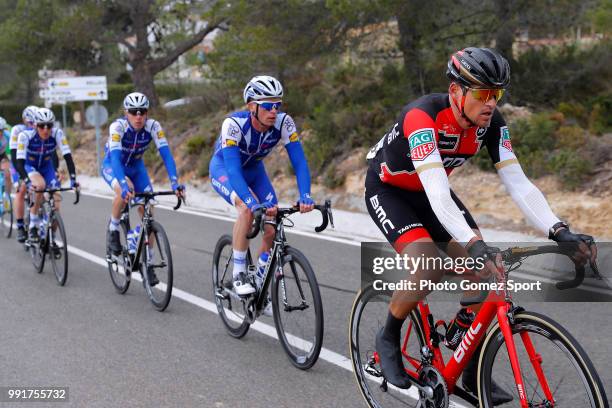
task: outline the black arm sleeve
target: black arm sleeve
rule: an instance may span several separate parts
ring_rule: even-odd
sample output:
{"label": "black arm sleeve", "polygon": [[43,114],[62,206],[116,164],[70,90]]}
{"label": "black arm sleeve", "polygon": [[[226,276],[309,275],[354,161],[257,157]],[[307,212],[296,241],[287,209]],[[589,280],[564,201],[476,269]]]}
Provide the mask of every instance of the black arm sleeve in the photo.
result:
{"label": "black arm sleeve", "polygon": [[71,153],[67,153],[69,154],[64,155],[64,159],[65,159],[68,171],[69,174],[71,179],[75,178],[76,176],[76,171],[74,162]]}
{"label": "black arm sleeve", "polygon": [[13,165],[16,169],[16,161],[17,163],[16,152],[17,152],[16,149],[10,149],[10,158]]}
{"label": "black arm sleeve", "polygon": [[54,169],[57,171],[59,167],[59,160],[56,149],[55,151],[54,149],[52,156],[51,154],[51,161],[52,159]]}
{"label": "black arm sleeve", "polygon": [[15,168],[19,174],[21,179],[23,180],[27,180],[28,176],[25,170],[25,159],[17,159],[14,163]]}

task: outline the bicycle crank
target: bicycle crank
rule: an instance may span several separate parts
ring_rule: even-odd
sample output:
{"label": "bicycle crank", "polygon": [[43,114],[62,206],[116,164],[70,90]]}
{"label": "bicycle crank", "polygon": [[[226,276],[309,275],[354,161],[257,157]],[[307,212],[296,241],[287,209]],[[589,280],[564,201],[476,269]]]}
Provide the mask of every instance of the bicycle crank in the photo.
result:
{"label": "bicycle crank", "polygon": [[416,407],[425,408],[449,408],[449,397],[446,383],[440,372],[432,366],[425,366],[420,372],[419,379],[426,386],[422,388],[419,386],[419,403]]}

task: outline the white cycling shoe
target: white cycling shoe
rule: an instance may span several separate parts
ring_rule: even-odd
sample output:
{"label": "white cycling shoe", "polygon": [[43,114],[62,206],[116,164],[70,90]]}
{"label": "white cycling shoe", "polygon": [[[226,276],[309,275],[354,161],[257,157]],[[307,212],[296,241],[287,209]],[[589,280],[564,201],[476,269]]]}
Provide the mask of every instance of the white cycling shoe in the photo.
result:
{"label": "white cycling shoe", "polygon": [[233,279],[233,288],[234,292],[240,296],[247,296],[252,294],[255,292],[255,288],[247,281],[245,273],[241,272]]}

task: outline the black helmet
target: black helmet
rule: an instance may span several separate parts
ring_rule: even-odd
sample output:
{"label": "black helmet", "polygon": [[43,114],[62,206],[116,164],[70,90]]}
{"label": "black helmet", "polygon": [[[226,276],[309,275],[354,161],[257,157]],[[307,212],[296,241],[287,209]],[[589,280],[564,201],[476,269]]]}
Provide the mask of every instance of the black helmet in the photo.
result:
{"label": "black helmet", "polygon": [[462,85],[470,87],[491,88],[503,88],[507,87],[510,81],[510,69],[508,61],[495,50],[488,48],[484,48],[468,47],[453,54],[448,62],[446,74],[451,81],[455,81]]}

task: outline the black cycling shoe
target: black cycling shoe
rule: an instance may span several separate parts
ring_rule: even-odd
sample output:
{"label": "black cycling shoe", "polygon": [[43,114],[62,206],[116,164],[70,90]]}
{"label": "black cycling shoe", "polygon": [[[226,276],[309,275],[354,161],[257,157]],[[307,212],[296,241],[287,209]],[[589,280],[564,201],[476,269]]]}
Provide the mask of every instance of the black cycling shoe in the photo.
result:
{"label": "black cycling shoe", "polygon": [[388,339],[385,335],[383,326],[376,336],[376,342],[375,346],[379,357],[380,367],[384,377],[390,384],[402,389],[408,389],[412,384],[411,378],[406,372],[402,362],[403,358],[401,352],[399,335],[397,339]]}
{"label": "black cycling shoe", "polygon": [[24,227],[20,227],[17,231],[17,240],[19,243],[23,243],[26,241],[27,237],[27,235]]}
{"label": "black cycling shoe", "polygon": [[36,227],[31,227],[29,230],[28,234],[28,238],[31,243],[37,243],[39,240],[38,228]]}
{"label": "black cycling shoe", "polygon": [[61,259],[62,253],[61,254],[61,249],[54,240],[53,242],[52,240],[51,247],[51,252],[53,255],[55,259]]}
{"label": "black cycling shoe", "polygon": [[[477,369],[478,357],[480,353],[478,349],[471,358],[463,372],[462,381],[463,388],[467,391],[475,395],[477,394]],[[513,396],[496,383],[492,378],[491,381],[491,394],[493,405],[496,406],[504,404],[513,400]]]}
{"label": "black cycling shoe", "polygon": [[114,255],[118,255],[121,253],[122,249],[120,239],[120,232],[117,230],[113,231],[108,231],[107,234],[107,248],[110,253]]}
{"label": "black cycling shoe", "polygon": [[154,269],[151,265],[147,268],[147,272],[149,284],[152,287],[156,286],[159,282],[159,281],[154,271]]}

